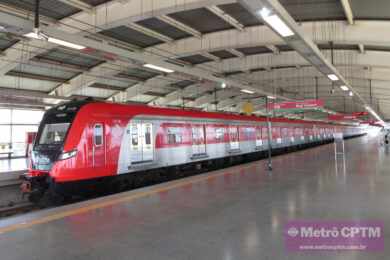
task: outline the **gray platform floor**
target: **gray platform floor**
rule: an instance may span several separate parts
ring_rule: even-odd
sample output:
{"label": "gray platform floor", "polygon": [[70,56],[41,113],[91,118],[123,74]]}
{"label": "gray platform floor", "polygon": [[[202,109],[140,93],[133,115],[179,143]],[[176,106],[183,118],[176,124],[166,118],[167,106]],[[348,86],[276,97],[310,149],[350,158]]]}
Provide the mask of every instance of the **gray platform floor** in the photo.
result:
{"label": "gray platform floor", "polygon": [[[264,170],[266,161],[255,162],[176,181],[89,201],[0,221],[0,260],[25,259],[139,259],[224,259],[228,260],[241,259],[387,259],[390,254],[390,234],[388,230],[390,223],[390,152],[379,146],[377,139],[368,136],[346,141],[347,157],[345,173],[340,165],[336,171],[332,144],[274,158],[274,170],[271,174]],[[326,220],[377,219],[385,222],[385,251],[376,253],[351,251],[288,253],[284,248],[282,232],[284,223],[292,219]]]}

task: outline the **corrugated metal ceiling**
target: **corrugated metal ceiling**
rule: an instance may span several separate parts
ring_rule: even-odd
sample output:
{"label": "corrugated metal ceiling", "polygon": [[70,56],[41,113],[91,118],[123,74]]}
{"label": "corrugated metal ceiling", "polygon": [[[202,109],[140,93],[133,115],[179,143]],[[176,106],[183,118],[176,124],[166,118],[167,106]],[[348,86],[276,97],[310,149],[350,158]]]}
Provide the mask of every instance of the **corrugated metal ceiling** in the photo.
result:
{"label": "corrugated metal ceiling", "polygon": [[189,63],[193,65],[200,64],[206,62],[212,61],[212,60],[208,58],[198,54],[194,54],[196,55],[184,56],[186,57],[180,57],[179,60],[181,60],[185,62]]}
{"label": "corrugated metal ceiling", "polygon": [[[55,0],[40,0],[40,11],[42,15],[58,20],[68,16],[76,13],[80,11],[79,9]],[[4,3],[23,9],[33,12],[35,9],[35,0],[0,0],[0,3]]]}
{"label": "corrugated metal ceiling", "polygon": [[84,2],[93,6],[95,6],[105,3],[112,1],[113,0],[81,0]]}
{"label": "corrugated metal ceiling", "polygon": [[19,64],[16,68],[11,71],[18,72],[20,72],[32,74],[46,76],[44,77],[49,77],[65,79],[70,79],[77,75],[79,73],[64,70],[60,70],[53,68],[36,66],[28,64]]}
{"label": "corrugated metal ceiling", "polygon": [[239,48],[235,49],[242,53],[246,55],[252,55],[257,54],[268,53],[272,52],[271,50],[266,47],[262,46],[254,46],[252,47]]}
{"label": "corrugated metal ceiling", "polygon": [[213,51],[209,53],[211,54],[218,57],[218,58],[223,59],[232,58],[237,57],[230,52],[225,50],[219,50],[217,51]]}
{"label": "corrugated metal ceiling", "polygon": [[145,70],[138,68],[130,68],[125,71],[118,74],[119,78],[121,76],[125,76],[123,77],[129,76],[133,78],[138,79],[143,81],[154,77],[160,74],[152,72],[151,71]]}
{"label": "corrugated metal ceiling", "polygon": [[67,64],[90,68],[97,65],[103,61],[84,55],[83,55],[79,52],[62,49],[58,48],[55,48],[50,50],[43,54],[37,56],[36,58],[38,59],[40,58],[52,60],[60,62]]}
{"label": "corrugated metal ceiling", "polygon": [[246,27],[251,26],[260,25],[261,23],[258,18],[257,18],[244,8],[241,4],[237,3],[233,3],[229,4],[219,5],[218,7],[228,14],[234,18],[239,22]]}
{"label": "corrugated metal ceiling", "polygon": [[16,43],[18,42],[18,40],[14,40],[8,39],[5,37],[0,37],[0,50],[3,51],[10,47]]}
{"label": "corrugated metal ceiling", "polygon": [[293,18],[298,22],[303,21],[326,20],[337,20],[346,19],[344,11],[340,0],[280,0],[280,2],[286,9]]}
{"label": "corrugated metal ceiling", "polygon": [[350,0],[351,2],[351,6],[355,19],[370,20],[389,20],[390,18],[390,1],[388,0]]}
{"label": "corrugated metal ceiling", "polygon": [[136,22],[140,25],[157,32],[161,34],[165,35],[173,39],[178,40],[183,38],[190,37],[191,35],[176,28],[156,18],[151,18],[143,20]]}
{"label": "corrugated metal ceiling", "polygon": [[127,43],[138,46],[142,48],[150,47],[151,46],[162,43],[163,42],[159,40],[146,35],[130,28],[125,26],[121,26],[107,30],[102,31],[99,33]]}
{"label": "corrugated metal ceiling", "polygon": [[209,33],[217,31],[225,30],[233,28],[232,26],[205,8],[199,8],[197,9],[188,10],[169,14],[169,16],[203,33]]}

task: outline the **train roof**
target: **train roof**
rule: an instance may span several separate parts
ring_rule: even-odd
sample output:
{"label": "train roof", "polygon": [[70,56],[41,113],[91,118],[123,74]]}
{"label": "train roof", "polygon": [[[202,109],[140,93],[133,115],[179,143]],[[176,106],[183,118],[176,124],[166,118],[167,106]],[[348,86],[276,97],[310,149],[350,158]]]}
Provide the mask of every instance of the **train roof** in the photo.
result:
{"label": "train roof", "polygon": [[[216,119],[226,120],[249,121],[261,121],[263,122],[267,120],[264,116],[247,115],[233,114],[217,112],[208,112],[189,109],[168,108],[162,107],[156,107],[140,104],[123,104],[100,101],[83,100],[85,101],[71,101],[52,108],[56,110],[64,106],[71,107],[77,107],[79,111],[83,107],[84,112],[88,113],[97,112],[106,112],[114,114],[118,116],[131,115],[133,116],[138,115],[153,115],[164,116],[187,117],[195,118]],[[298,119],[276,118],[272,118],[272,122],[307,124],[313,124],[340,125],[342,124],[313,121]]]}

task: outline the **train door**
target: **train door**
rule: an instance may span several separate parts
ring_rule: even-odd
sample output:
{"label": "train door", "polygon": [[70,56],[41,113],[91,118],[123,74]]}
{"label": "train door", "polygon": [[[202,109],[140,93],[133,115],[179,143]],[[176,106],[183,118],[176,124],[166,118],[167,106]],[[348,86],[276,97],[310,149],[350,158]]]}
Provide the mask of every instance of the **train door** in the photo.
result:
{"label": "train door", "polygon": [[101,123],[96,123],[93,127],[93,136],[92,157],[92,163],[93,167],[101,167],[105,166],[106,161],[105,146],[104,129],[104,125]]}
{"label": "train door", "polygon": [[141,163],[146,162],[153,161],[154,157],[154,153],[153,134],[153,127],[152,123],[146,122],[135,122],[130,125],[131,141],[130,139],[131,145],[131,163]]}
{"label": "train door", "polygon": [[193,126],[192,127],[192,151],[193,155],[205,154],[206,152],[205,132],[205,129],[203,125],[195,125]]}
{"label": "train door", "polygon": [[142,125],[142,158],[144,162],[151,161],[153,161],[154,157],[154,146],[152,141],[153,137],[153,127],[152,123],[148,122],[144,122]]}
{"label": "train door", "polygon": [[230,126],[229,129],[229,141],[230,149],[233,150],[239,149],[239,133],[238,126]]}

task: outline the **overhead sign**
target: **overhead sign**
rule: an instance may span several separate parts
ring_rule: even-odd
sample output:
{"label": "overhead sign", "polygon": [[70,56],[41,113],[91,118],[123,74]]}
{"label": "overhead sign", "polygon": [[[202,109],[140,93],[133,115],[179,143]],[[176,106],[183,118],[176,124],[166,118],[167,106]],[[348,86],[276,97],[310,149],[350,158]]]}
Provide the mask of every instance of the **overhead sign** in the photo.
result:
{"label": "overhead sign", "polygon": [[336,114],[334,115],[328,115],[328,120],[338,121],[342,121],[355,120],[358,118],[356,115],[350,114]]}
{"label": "overhead sign", "polygon": [[307,100],[300,101],[294,102],[290,102],[290,101],[278,103],[272,103],[268,105],[268,109],[272,110],[276,110],[305,109],[303,110],[310,109],[316,109],[324,107],[324,103],[323,100],[315,99],[309,99]]}
{"label": "overhead sign", "polygon": [[243,105],[242,109],[244,113],[249,115],[253,113],[254,109],[254,107],[252,103],[251,102],[247,102],[244,104]]}
{"label": "overhead sign", "polygon": [[338,121],[343,120],[347,121],[350,120],[354,120],[358,119],[358,117],[364,116],[368,115],[368,112],[364,112],[366,111],[362,112],[356,112],[349,114],[342,114],[328,115],[328,119],[331,120]]}

